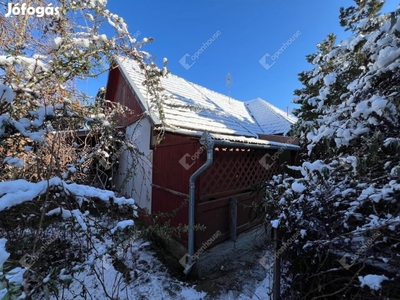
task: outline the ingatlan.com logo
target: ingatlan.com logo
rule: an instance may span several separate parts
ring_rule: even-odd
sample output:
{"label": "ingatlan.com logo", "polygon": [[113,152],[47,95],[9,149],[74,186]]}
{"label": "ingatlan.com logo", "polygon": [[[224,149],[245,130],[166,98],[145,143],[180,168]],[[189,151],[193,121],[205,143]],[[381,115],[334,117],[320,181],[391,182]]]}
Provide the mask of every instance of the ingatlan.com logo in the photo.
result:
{"label": "ingatlan.com logo", "polygon": [[31,6],[27,6],[25,2],[22,5],[10,3],[8,3],[8,10],[6,14],[5,13],[5,17],[9,17],[12,15],[17,16],[22,15],[26,15],[35,16],[40,18],[46,16],[60,15],[59,14],[59,7],[53,7],[51,3],[45,7],[39,6],[35,7]]}

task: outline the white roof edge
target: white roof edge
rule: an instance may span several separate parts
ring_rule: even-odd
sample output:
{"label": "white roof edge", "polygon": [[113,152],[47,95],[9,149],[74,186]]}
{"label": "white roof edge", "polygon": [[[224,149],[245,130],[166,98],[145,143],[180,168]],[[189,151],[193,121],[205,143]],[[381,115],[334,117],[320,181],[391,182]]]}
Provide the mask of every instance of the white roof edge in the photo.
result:
{"label": "white roof edge", "polygon": [[[291,144],[283,143],[272,141],[263,140],[250,137],[232,135],[228,135],[218,134],[209,133],[210,137],[215,140],[229,141],[243,143],[244,147],[247,144],[253,144],[269,146],[278,146],[282,148],[287,148],[299,150],[301,146]],[[195,131],[183,129],[175,130],[171,130],[165,129],[168,131],[174,133],[201,137],[205,133],[200,131]]]}
{"label": "white roof edge", "polygon": [[239,136],[222,135],[218,134],[210,134],[210,136],[214,139],[221,140],[225,140],[235,142],[239,142],[245,144],[254,144],[270,146],[278,146],[282,148],[300,149],[300,146],[286,143],[282,143],[273,141],[263,140],[258,139]]}

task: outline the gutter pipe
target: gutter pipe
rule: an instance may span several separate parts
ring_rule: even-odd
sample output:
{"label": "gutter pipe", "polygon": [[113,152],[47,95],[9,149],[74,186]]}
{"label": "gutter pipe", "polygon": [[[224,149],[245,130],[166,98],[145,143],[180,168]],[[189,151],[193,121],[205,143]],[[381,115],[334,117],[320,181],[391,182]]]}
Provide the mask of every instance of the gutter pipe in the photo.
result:
{"label": "gutter pipe", "polygon": [[[205,170],[211,166],[213,162],[213,158],[214,146],[221,146],[231,147],[259,149],[272,150],[277,150],[283,148],[282,146],[278,145],[247,144],[246,143],[226,141],[222,140],[213,140],[208,132],[204,132],[199,142],[207,148],[207,158],[205,163],[196,171],[192,174],[189,180],[189,202],[188,225],[188,259],[187,266],[184,271],[187,276],[195,263],[193,259],[194,251],[194,239],[195,205],[195,181]],[[287,146],[286,149],[291,150],[299,150],[299,146],[292,145],[294,146]]]}

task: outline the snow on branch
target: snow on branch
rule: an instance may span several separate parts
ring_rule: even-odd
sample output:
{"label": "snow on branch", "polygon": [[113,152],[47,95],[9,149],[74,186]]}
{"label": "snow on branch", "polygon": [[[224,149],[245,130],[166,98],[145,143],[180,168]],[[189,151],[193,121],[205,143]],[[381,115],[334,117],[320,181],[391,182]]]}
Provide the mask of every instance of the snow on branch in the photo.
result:
{"label": "snow on branch", "polygon": [[103,190],[90,186],[73,183],[69,184],[57,177],[55,177],[48,180],[44,180],[36,183],[28,182],[27,180],[21,179],[12,181],[0,182],[0,211],[7,210],[14,206],[27,202],[32,201],[39,196],[45,194],[51,187],[58,187],[69,195],[73,195],[83,199],[96,198],[106,202],[111,201],[119,206],[124,205],[128,205],[136,209],[135,203],[133,199],[127,199],[123,197],[116,197],[113,191]]}

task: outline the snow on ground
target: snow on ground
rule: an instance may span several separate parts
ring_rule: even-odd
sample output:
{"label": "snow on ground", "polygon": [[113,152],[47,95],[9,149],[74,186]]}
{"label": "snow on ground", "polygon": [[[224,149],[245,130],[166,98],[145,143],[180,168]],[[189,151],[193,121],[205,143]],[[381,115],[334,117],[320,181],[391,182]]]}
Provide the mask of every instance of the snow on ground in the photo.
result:
{"label": "snow on ground", "polygon": [[[258,300],[263,299],[261,300],[273,299],[268,296],[268,295],[271,291],[271,279],[269,278],[265,278],[265,279],[261,281],[256,283],[255,285],[250,282],[251,283],[245,283],[244,285],[244,289],[247,289],[247,294],[243,293],[239,295],[238,296],[233,293],[235,292],[230,291],[226,294],[222,295],[217,299],[220,300]],[[254,288],[254,291],[250,290],[250,288]]]}
{"label": "snow on ground", "polygon": [[[268,295],[271,289],[270,271],[266,271],[258,262],[257,258],[260,254],[255,252],[251,257],[247,257],[247,262],[239,261],[239,265],[233,264],[225,270],[216,272],[212,278],[197,281],[193,283],[186,283],[172,276],[167,268],[156,256],[150,248],[150,243],[142,239],[138,239],[133,241],[127,252],[115,255],[125,263],[113,263],[113,257],[105,256],[101,259],[96,259],[93,266],[88,266],[80,273],[74,275],[74,279],[68,289],[60,290],[61,299],[106,299],[106,293],[114,299],[184,300],[189,299],[208,300],[212,299],[223,300],[249,300],[270,299]],[[53,296],[50,300],[57,300]],[[82,290],[84,285],[86,291]]]}
{"label": "snow on ground", "polygon": [[[149,243],[142,239],[138,239],[133,242],[126,254],[119,253],[117,263],[113,262],[113,257],[107,255],[100,259],[96,259],[93,266],[88,265],[82,272],[73,275],[73,280],[68,289],[59,288],[63,299],[111,299],[145,299],[204,299],[206,293],[196,291],[193,287],[178,280],[170,276],[168,270],[155,256],[149,249]],[[52,297],[51,300],[56,300],[56,297]]]}
{"label": "snow on ground", "polygon": [[[271,290],[271,270],[267,270],[258,262],[265,253],[265,249],[255,249],[211,274],[209,278],[185,282],[173,276],[169,269],[158,259],[149,242],[137,237],[131,240],[126,240],[119,246],[114,246],[111,240],[105,237],[101,239],[96,235],[95,225],[101,221],[92,216],[88,216],[88,212],[83,213],[79,210],[71,210],[58,208],[46,212],[47,216],[61,215],[63,221],[74,217],[79,224],[83,234],[68,242],[77,246],[84,245],[83,240],[90,235],[83,235],[90,228],[94,230],[90,236],[90,250],[86,256],[85,261],[74,266],[82,266],[71,275],[65,269],[58,276],[60,281],[70,282],[68,285],[58,287],[59,292],[58,297],[53,296],[50,300],[67,299],[142,299],[157,299],[170,300],[201,299],[208,300],[213,299],[228,300],[239,299],[244,300],[269,299],[268,294]],[[0,184],[0,210],[6,210],[16,205],[29,201],[44,193],[50,187],[58,187],[83,199],[87,197],[95,197],[103,201],[114,200],[118,205],[127,204],[135,207],[133,199],[116,198],[113,192],[100,190],[95,188],[76,184],[68,184],[59,178],[54,178],[33,184],[22,179]],[[26,269],[18,267],[7,273],[7,280],[21,286]],[[134,221],[130,219],[110,224],[110,229],[113,234],[133,225]],[[0,239],[0,268],[10,255],[6,250],[6,239]],[[50,279],[50,275],[42,280],[44,284],[49,283]],[[5,289],[0,289],[0,299],[4,297]],[[43,295],[35,299],[49,299]]]}

